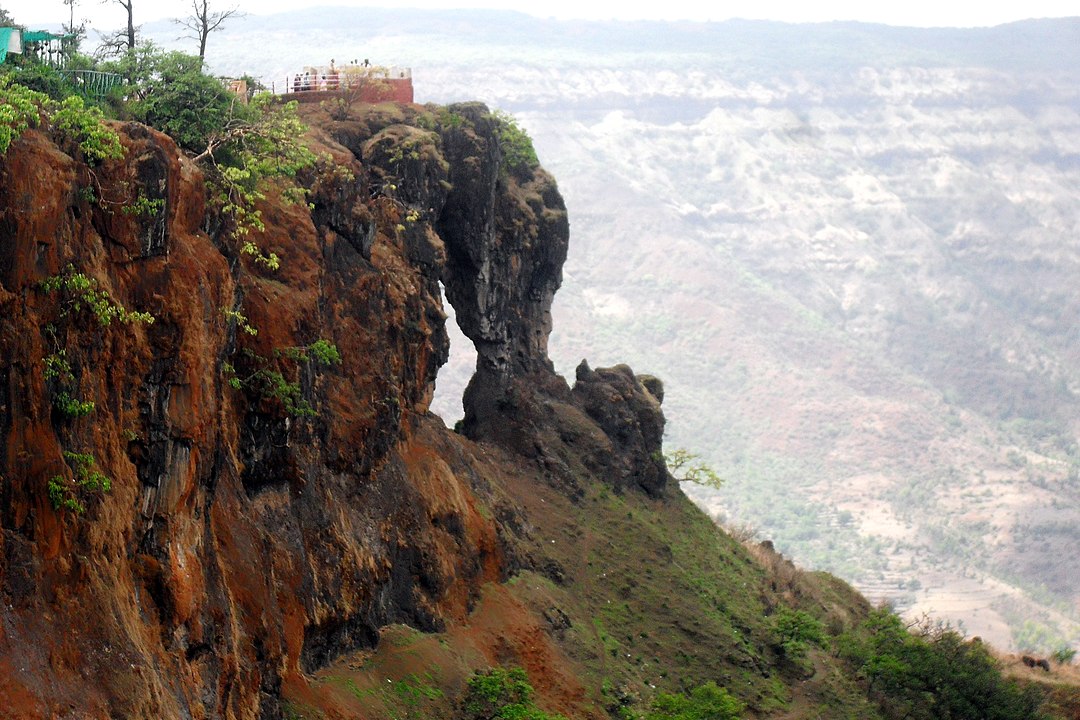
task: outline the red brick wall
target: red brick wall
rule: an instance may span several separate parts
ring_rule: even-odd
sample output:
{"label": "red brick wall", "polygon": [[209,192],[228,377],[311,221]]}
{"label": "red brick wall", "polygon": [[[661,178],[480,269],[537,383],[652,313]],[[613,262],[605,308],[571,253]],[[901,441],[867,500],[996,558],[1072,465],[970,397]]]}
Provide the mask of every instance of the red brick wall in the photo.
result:
{"label": "red brick wall", "polygon": [[361,102],[385,102],[390,101],[402,103],[411,103],[415,100],[411,78],[394,78],[396,79],[381,80],[365,88],[361,94]]}

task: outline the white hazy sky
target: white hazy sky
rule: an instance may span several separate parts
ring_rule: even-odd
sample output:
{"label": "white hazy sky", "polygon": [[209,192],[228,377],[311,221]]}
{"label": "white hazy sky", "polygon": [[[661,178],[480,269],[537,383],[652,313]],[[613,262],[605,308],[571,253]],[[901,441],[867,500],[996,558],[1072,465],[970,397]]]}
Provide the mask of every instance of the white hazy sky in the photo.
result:
{"label": "white hazy sky", "polygon": [[[953,0],[912,0],[882,3],[865,0],[731,0],[724,2],[700,0],[665,0],[661,2],[550,0],[527,2],[522,0],[410,0],[400,5],[427,8],[488,8],[511,9],[544,17],[602,19],[726,20],[733,17],[801,22],[847,20],[913,26],[948,26],[957,27],[990,26],[1027,18],[1076,16],[1080,13],[1076,0],[1038,0],[970,3]],[[387,6],[389,2],[354,0],[212,0],[211,7],[229,8],[235,6],[246,12],[259,15],[320,6]],[[68,19],[69,10],[62,0],[0,0],[0,6],[25,25],[57,24]],[[85,19],[97,30],[113,29],[123,25],[125,13],[115,0],[76,0],[76,20]],[[181,16],[191,7],[191,0],[134,0],[136,23]]]}

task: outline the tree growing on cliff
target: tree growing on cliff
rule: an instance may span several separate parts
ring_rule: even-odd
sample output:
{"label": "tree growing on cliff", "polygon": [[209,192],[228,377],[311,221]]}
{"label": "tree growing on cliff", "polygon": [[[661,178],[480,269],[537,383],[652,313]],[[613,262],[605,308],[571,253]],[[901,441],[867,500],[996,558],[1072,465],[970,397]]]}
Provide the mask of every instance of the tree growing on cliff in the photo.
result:
{"label": "tree growing on cliff", "polygon": [[[128,92],[134,98],[129,109],[133,117],[170,135],[205,170],[212,193],[212,206],[231,222],[231,234],[242,236],[262,226],[256,203],[262,199],[269,184],[294,178],[299,171],[315,163],[315,156],[301,141],[306,129],[297,116],[295,103],[280,104],[270,95],[259,95],[247,104],[225,88],[219,80],[206,74],[201,58],[178,52],[165,52],[145,43],[127,57],[133,81]],[[267,267],[276,267],[277,257],[261,254],[251,243],[244,243],[241,250],[253,255]],[[304,194],[296,187],[284,187],[282,191],[286,199],[299,200]]]}
{"label": "tree growing on cliff", "polygon": [[699,455],[692,453],[684,448],[678,448],[671,452],[664,454],[663,458],[669,472],[678,482],[691,482],[712,487],[720,487],[723,483],[723,479],[707,464],[701,461]]}
{"label": "tree growing on cliff", "polygon": [[[290,182],[302,170],[313,165],[317,157],[300,141],[307,129],[298,117],[295,102],[280,105],[270,95],[260,95],[246,106],[234,101],[224,123],[208,135],[204,149],[193,157],[205,168],[214,195],[211,199],[221,214],[232,221],[233,235],[243,237],[252,229],[261,230],[263,226],[257,205],[271,184],[278,183],[284,200],[295,202],[302,201],[306,196],[305,191]],[[242,252],[254,256],[256,261],[275,270],[279,259],[272,253],[266,256],[248,240],[241,245]]]}
{"label": "tree growing on cliff", "polygon": [[201,61],[205,59],[207,41],[209,34],[220,29],[224,22],[233,17],[239,17],[243,15],[236,6],[226,10],[215,11],[210,9],[210,0],[192,0],[190,14],[182,18],[177,18],[173,21],[190,31],[186,37],[196,40],[199,45],[198,57]]}
{"label": "tree growing on cliff", "polygon": [[203,62],[200,58],[180,52],[164,52],[152,44],[145,43],[122,60],[124,74],[130,78],[129,96],[134,98],[129,107],[131,114],[137,119],[168,134],[185,150],[196,154],[204,149],[210,137],[228,123],[235,112],[236,98],[216,79],[203,73]]}

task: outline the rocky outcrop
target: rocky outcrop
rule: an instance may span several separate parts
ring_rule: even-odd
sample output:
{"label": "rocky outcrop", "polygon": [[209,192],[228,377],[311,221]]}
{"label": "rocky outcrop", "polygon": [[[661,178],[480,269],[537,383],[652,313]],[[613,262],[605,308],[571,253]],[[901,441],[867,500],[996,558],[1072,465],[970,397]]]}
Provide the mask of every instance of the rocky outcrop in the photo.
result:
{"label": "rocky outcrop", "polygon": [[635,487],[653,495],[661,495],[665,487],[668,474],[662,455],[664,420],[660,407],[663,396],[662,385],[657,379],[649,376],[636,376],[628,366],[620,365],[613,368],[591,370],[584,361],[577,367],[573,398],[575,402],[601,430],[605,439],[611,444],[606,454],[611,458],[608,474],[617,488]]}
{"label": "rocky outcrop", "polygon": [[[283,259],[275,272],[239,251],[206,207],[202,175],[168,137],[139,125],[118,125],[126,157],[93,168],[40,131],[28,131],[0,161],[0,702],[19,718],[279,718],[281,689],[354,649],[375,646],[381,627],[397,621],[427,631],[465,622],[484,584],[545,560],[520,548],[515,538],[528,530],[520,511],[488,481],[504,472],[536,474],[575,495],[583,472],[610,477],[611,485],[661,494],[666,476],[658,454],[663,421],[658,401],[627,369],[588,372],[572,393],[547,360],[551,300],[559,285],[569,235],[566,212],[553,180],[544,171],[509,173],[502,166],[495,122],[480,105],[382,108],[338,122],[308,105],[312,144],[325,160],[305,177],[311,207],[272,196],[262,207],[265,229],[249,239]],[[446,430],[427,410],[437,371],[448,355],[440,282],[480,355],[468,396],[466,430],[482,447]],[[149,313],[154,320],[105,321],[87,291],[110,307]],[[332,344],[341,360],[322,358],[308,348]]]}
{"label": "rocky outcrop", "polygon": [[461,328],[478,349],[478,370],[496,380],[552,367],[547,355],[547,342],[551,329],[550,306],[562,279],[561,272],[568,248],[569,228],[565,206],[553,179],[541,170],[522,176],[505,168],[500,155],[496,120],[480,104],[459,104],[448,109],[465,120],[449,129],[443,139],[447,157],[451,162],[450,182],[453,186],[436,224],[447,245],[448,261],[444,277],[450,302],[454,305]]}

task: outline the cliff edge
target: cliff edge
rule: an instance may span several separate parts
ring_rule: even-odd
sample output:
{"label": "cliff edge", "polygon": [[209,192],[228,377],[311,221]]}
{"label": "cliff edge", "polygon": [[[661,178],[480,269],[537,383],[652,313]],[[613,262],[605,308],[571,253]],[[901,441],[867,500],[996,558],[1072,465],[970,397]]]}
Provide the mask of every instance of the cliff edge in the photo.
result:
{"label": "cliff edge", "polygon": [[[499,666],[523,669],[542,711],[572,718],[652,718],[662,704],[720,702],[726,716],[886,718],[949,695],[924,693],[925,676],[889,677],[886,694],[876,672],[907,666],[887,654],[913,651],[969,664],[934,681],[983,672],[955,696],[989,705],[1015,700],[982,645],[939,632],[915,640],[836,578],[799,572],[765,543],[744,545],[722,532],[679,492],[662,459],[664,385],[625,366],[593,369],[582,360],[572,386],[555,373],[547,354],[551,301],[560,284],[570,225],[556,185],[501,117],[479,104],[325,106],[302,107],[315,164],[265,193],[247,235],[235,233],[199,169],[167,136],[136,123],[115,123],[124,157],[89,162],[80,147],[50,127],[25,131],[0,158],[0,711],[3,718],[477,719],[463,702],[477,673]],[[448,356],[443,294],[479,353],[458,432],[427,411],[439,368]],[[1061,689],[1050,701],[1071,713],[1076,697]],[[1051,691],[1016,699],[1022,715]]]}
{"label": "cliff edge", "polygon": [[[580,413],[596,466],[611,465],[614,444],[599,423],[612,411],[576,401],[546,356],[551,300],[559,284],[568,241],[567,212],[553,180],[539,168],[507,168],[500,149],[497,122],[483,106],[470,104],[436,110],[384,105],[360,118],[336,121],[309,107],[310,145],[323,159],[301,179],[308,203],[273,194],[260,206],[264,228],[250,237],[263,254],[281,257],[276,270],[235,248],[208,211],[202,175],[167,136],[137,124],[118,125],[125,158],[95,166],[42,130],[26,132],[0,161],[0,462],[2,505],[0,544],[0,694],[10,717],[281,717],[281,689],[352,651],[375,648],[382,628],[397,622],[428,632],[466,622],[484,587],[538,562],[521,543],[522,511],[491,480],[502,473],[548,474],[564,485],[575,485],[566,459],[546,457],[538,427],[545,413],[521,405],[555,406]],[[525,457],[492,459],[487,448],[449,431],[427,409],[438,369],[448,356],[440,282],[480,355],[467,399],[466,435],[478,441],[511,437]],[[628,371],[609,380],[592,373],[593,395],[606,386],[650,426],[650,445],[641,447],[651,491],[662,492],[664,473],[658,460],[660,407]]]}

